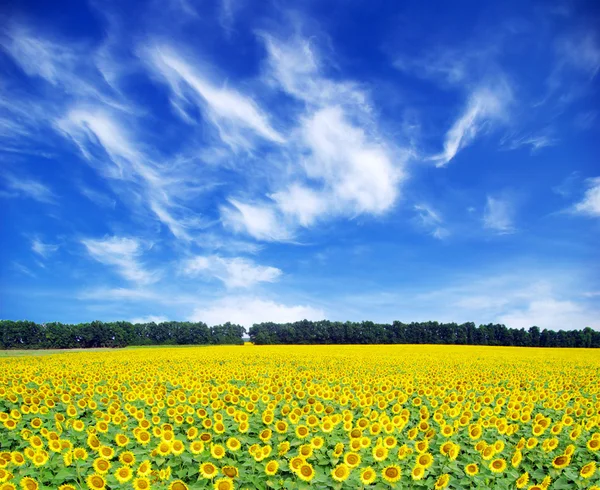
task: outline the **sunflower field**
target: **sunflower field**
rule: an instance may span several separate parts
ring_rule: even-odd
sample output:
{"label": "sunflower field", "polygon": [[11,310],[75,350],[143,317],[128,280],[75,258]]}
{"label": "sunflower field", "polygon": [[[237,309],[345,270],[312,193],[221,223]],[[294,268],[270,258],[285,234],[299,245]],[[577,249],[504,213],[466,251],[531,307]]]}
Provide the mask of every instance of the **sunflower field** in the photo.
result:
{"label": "sunflower field", "polygon": [[0,359],[0,490],[146,489],[359,489],[363,488],[428,489],[598,489],[600,484],[600,354],[588,349],[540,349],[463,346],[257,346],[253,345],[76,352]]}

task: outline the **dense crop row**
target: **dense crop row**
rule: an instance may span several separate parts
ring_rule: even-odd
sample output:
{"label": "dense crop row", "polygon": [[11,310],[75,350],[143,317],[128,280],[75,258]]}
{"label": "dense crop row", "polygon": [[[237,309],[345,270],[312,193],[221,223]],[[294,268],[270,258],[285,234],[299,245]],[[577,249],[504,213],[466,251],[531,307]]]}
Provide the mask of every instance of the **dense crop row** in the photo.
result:
{"label": "dense crop row", "polygon": [[600,477],[596,464],[600,447],[600,359],[595,351],[432,346],[340,346],[168,348],[76,353],[0,360],[0,490],[49,488],[72,489],[146,489],[317,488],[353,489],[364,488],[597,489]]}

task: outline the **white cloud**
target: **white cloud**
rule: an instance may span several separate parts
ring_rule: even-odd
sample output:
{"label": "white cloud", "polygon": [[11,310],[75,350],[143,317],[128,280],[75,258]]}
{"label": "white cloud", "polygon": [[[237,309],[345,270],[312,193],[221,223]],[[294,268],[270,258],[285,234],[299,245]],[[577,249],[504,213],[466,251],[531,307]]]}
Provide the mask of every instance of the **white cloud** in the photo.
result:
{"label": "white cloud", "polygon": [[436,167],[443,167],[453,159],[460,150],[472,143],[478,133],[482,131],[485,125],[494,122],[501,121],[506,118],[507,107],[512,97],[510,90],[507,85],[499,85],[493,88],[480,88],[471,94],[465,110],[452,126],[446,135],[443,152],[428,158],[436,162]]}
{"label": "white cloud", "polygon": [[585,192],[583,199],[574,206],[574,211],[577,213],[593,217],[600,217],[600,177],[595,177],[597,178],[588,179],[589,188]]}
{"label": "white cloud", "polygon": [[498,322],[503,323],[513,328],[523,328],[527,329],[534,325],[555,330],[562,330],[581,329],[587,327],[596,328],[600,328],[600,321],[598,317],[594,318],[590,316],[589,312],[583,306],[572,301],[559,300],[552,298],[545,298],[537,300],[532,300],[526,307],[513,310],[498,317]]}
{"label": "white cloud", "polygon": [[149,284],[158,280],[158,276],[157,272],[153,272],[145,269],[138,259],[143,252],[141,244],[137,239],[118,237],[114,236],[102,239],[92,239],[82,240],[82,243],[93,258],[101,263],[115,267],[121,276],[130,281],[140,284]]}
{"label": "white cloud", "polygon": [[195,309],[190,317],[190,321],[202,321],[210,325],[222,324],[229,321],[250,328],[254,323],[267,322],[275,322],[284,323],[297,321],[305,319],[312,320],[320,320],[325,318],[325,311],[306,305],[287,305],[275,302],[271,300],[252,297],[226,297],[205,307],[199,307]]}
{"label": "white cloud", "polygon": [[393,165],[384,145],[369,138],[364,129],[351,124],[340,105],[321,109],[304,120],[302,128],[304,139],[312,152],[312,158],[307,159],[304,164],[308,178],[323,182],[325,196],[331,195],[331,208],[339,207],[344,214],[357,214],[366,213],[379,214],[389,209],[394,203],[398,195],[397,186],[401,177],[401,171]]}
{"label": "white cloud", "polygon": [[5,174],[3,177],[6,182],[7,188],[13,193],[5,193],[3,197],[25,197],[33,199],[46,204],[56,204],[57,200],[56,196],[48,186],[34,179],[26,177],[19,177],[12,175]]}
{"label": "white cloud", "polygon": [[291,239],[291,233],[280,219],[274,209],[268,205],[252,204],[243,203],[234,199],[229,199],[230,206],[222,206],[220,210],[223,224],[235,232],[244,232],[258,240],[271,241],[285,241]]}
{"label": "white cloud", "polygon": [[131,323],[136,324],[152,323],[153,322],[157,324],[163,322],[169,321],[168,317],[162,316],[149,315],[147,316],[141,317],[137,317],[129,320]]}
{"label": "white cloud", "polygon": [[380,215],[390,210],[398,199],[400,184],[404,177],[403,165],[407,157],[380,134],[367,94],[353,82],[327,79],[324,75],[318,55],[308,41],[297,37],[285,42],[266,34],[262,34],[269,55],[265,78],[268,83],[275,83],[288,95],[304,104],[304,111],[297,119],[297,128],[292,134],[293,145],[286,147],[285,160],[291,162],[288,169],[275,179],[271,192],[256,204],[249,204],[238,198],[230,199],[232,207],[223,207],[221,214],[224,223],[235,231],[247,233],[259,240],[290,240],[300,227],[310,227],[322,220],[341,217],[352,218],[363,214]]}
{"label": "white cloud", "polygon": [[315,46],[307,39],[297,36],[284,41],[266,33],[261,33],[261,37],[264,42],[268,53],[266,78],[268,82],[279,85],[286,93],[308,104],[313,108],[324,107],[334,105],[341,105],[348,109],[352,108],[356,111],[362,111],[369,114],[372,110],[366,94],[357,83],[349,80],[329,79],[324,74],[324,65]]}
{"label": "white cloud", "polygon": [[228,288],[249,288],[261,282],[276,282],[282,274],[281,270],[274,267],[258,265],[254,261],[240,257],[226,258],[213,255],[211,256],[197,256],[191,259],[185,261],[182,265],[183,272],[190,276],[203,275],[216,278],[223,282]]}
{"label": "white cloud", "polygon": [[275,143],[283,143],[284,139],[270,124],[267,117],[254,100],[232,89],[217,86],[209,81],[199,73],[179,55],[169,48],[163,46],[147,48],[145,53],[153,68],[158,71],[167,82],[173,92],[174,102],[183,114],[190,119],[184,106],[190,103],[190,97],[195,104],[203,108],[211,121],[218,130],[223,141],[233,148],[247,148],[253,144],[246,133],[249,130],[256,135]]}
{"label": "white cloud", "polygon": [[34,252],[40,256],[45,259],[50,255],[58,250],[59,246],[57,245],[43,242],[35,237],[31,242],[31,247]]}
{"label": "white cloud", "polygon": [[292,183],[288,187],[269,196],[272,199],[277,203],[277,206],[281,213],[304,227],[308,227],[315,223],[317,218],[325,213],[328,205],[327,201],[321,194],[309,188],[297,183]]}
{"label": "white cloud", "polygon": [[485,228],[492,230],[499,234],[510,234],[515,232],[515,228],[513,223],[515,211],[513,203],[508,198],[487,196],[486,206],[484,210],[483,223]]}

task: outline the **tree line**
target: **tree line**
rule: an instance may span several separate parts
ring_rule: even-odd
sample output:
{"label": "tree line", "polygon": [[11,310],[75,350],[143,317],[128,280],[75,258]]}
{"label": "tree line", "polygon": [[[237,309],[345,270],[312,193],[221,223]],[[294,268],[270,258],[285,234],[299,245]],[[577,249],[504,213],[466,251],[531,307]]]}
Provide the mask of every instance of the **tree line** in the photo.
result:
{"label": "tree line", "polygon": [[396,321],[390,324],[375,323],[370,321],[354,322],[310,321],[305,320],[292,323],[274,323],[270,322],[255,324],[249,330],[250,340],[255,344],[435,344],[479,345],[537,347],[600,347],[600,333],[588,327],[582,330],[554,331],[532,326],[529,330],[509,328],[502,324],[489,324],[477,326],[471,322],[459,324],[455,323],[440,323],[435,321],[404,323]]}
{"label": "tree line", "polygon": [[67,324],[56,322],[41,324],[30,321],[22,321],[0,320],[0,349],[44,349],[49,348],[58,349],[81,348],[116,347],[152,345],[241,345],[246,331],[243,326],[229,323],[208,327],[204,322],[179,322],[171,321],[156,323],[133,323],[124,321],[110,322],[93,321],[89,323]]}
{"label": "tree line", "polygon": [[[527,330],[510,328],[500,324],[489,324],[476,326],[473,322],[461,323],[418,322],[406,323],[396,321],[390,324],[375,323],[370,321],[356,322],[309,321],[304,320],[291,323],[276,323],[270,322],[255,324],[249,330],[250,340],[256,345],[277,344],[440,344],[545,347],[600,347],[600,333],[588,327],[582,330],[556,331],[532,327]],[[56,322],[40,324],[29,321],[0,320],[0,349],[55,349],[157,345],[242,345],[247,331],[243,326],[229,323],[208,327],[204,322],[179,322],[171,321],[156,323],[107,322],[95,321],[89,323],[65,324]]]}

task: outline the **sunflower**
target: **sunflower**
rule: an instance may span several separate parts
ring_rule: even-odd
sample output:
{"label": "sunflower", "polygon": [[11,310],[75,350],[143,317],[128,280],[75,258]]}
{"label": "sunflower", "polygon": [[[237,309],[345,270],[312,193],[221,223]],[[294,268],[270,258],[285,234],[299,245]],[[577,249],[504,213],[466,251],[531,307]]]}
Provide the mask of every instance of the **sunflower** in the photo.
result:
{"label": "sunflower", "polygon": [[168,485],[168,490],[188,490],[188,486],[181,480],[176,480],[172,482]]}
{"label": "sunflower", "polygon": [[150,475],[152,471],[151,463],[150,460],[144,460],[139,466],[137,470],[137,475],[142,476],[140,477],[145,477]]}
{"label": "sunflower", "polygon": [[[10,462],[14,465],[18,467],[22,466],[26,461],[24,456],[21,452],[15,451],[11,453],[9,453],[10,455],[8,462]],[[0,482],[2,481],[0,478]]]}
{"label": "sunflower", "polygon": [[120,447],[122,447],[126,446],[129,442],[129,438],[125,435],[121,433],[120,433],[115,436],[115,440],[116,444]]}
{"label": "sunflower", "polygon": [[209,462],[205,462],[207,463],[202,463],[199,467],[199,471],[202,477],[206,479],[211,479],[215,477],[217,475],[218,471],[214,464],[213,464]]}
{"label": "sunflower", "polygon": [[349,452],[345,454],[343,459],[345,464],[351,468],[353,468],[357,466],[361,463],[361,455],[355,452]]}
{"label": "sunflower", "polygon": [[39,484],[37,481],[30,477],[26,477],[22,479],[21,479],[19,484],[23,490],[38,490],[39,488]]}
{"label": "sunflower", "polygon": [[289,441],[284,441],[278,444],[278,455],[281,456],[287,454],[287,453],[290,449],[291,446]]}
{"label": "sunflower", "polygon": [[109,460],[113,458],[115,453],[115,451],[112,447],[108,446],[102,446],[98,449],[98,453],[103,457]]}
{"label": "sunflower", "polygon": [[448,454],[449,459],[453,461],[456,460],[459,454],[460,448],[460,446],[456,444],[453,444]]}
{"label": "sunflower", "polygon": [[299,447],[298,451],[299,455],[305,458],[306,459],[310,458],[313,454],[314,450],[314,447],[310,444],[304,444]]}
{"label": "sunflower", "polygon": [[364,485],[368,485],[374,482],[376,478],[376,473],[373,469],[373,468],[369,466],[369,467],[365,468],[361,471],[360,478],[360,479],[363,484]]}
{"label": "sunflower", "polygon": [[529,481],[529,473],[525,471],[516,481],[516,485],[517,489],[521,489],[525,487]]}
{"label": "sunflower", "polygon": [[108,472],[112,465],[108,460],[102,458],[98,458],[94,460],[93,465],[94,470],[99,474],[105,474]]}
{"label": "sunflower", "polygon": [[136,459],[134,454],[130,451],[125,451],[119,455],[119,461],[123,464],[129,466],[133,466],[131,465],[135,464]]}
{"label": "sunflower", "polygon": [[190,452],[195,455],[197,455],[203,452],[204,450],[204,444],[202,441],[198,440],[194,440],[190,445]]}
{"label": "sunflower", "polygon": [[235,437],[231,437],[227,440],[226,445],[229,450],[233,452],[237,451],[241,448],[241,444],[239,440]]}
{"label": "sunflower", "polygon": [[299,468],[297,473],[299,477],[300,478],[305,481],[309,482],[313,479],[315,475],[315,471],[313,467],[310,463],[306,462],[303,462],[303,463]]}
{"label": "sunflower", "polygon": [[49,456],[47,452],[43,450],[38,450],[40,451],[36,451],[32,460],[35,466],[39,467],[44,465],[48,462]]}
{"label": "sunflower", "polygon": [[581,468],[580,472],[580,476],[585,479],[590,478],[593,476],[596,471],[596,464],[595,462],[591,462],[586,464]]}
{"label": "sunflower", "polygon": [[234,488],[232,480],[227,478],[223,478],[215,481],[213,488],[216,490],[231,490]]}
{"label": "sunflower", "polygon": [[296,428],[295,433],[298,438],[303,439],[309,436],[310,432],[309,428],[307,426],[303,425],[298,425]]}
{"label": "sunflower", "polygon": [[276,474],[279,468],[279,463],[275,460],[270,460],[265,466],[265,474],[269,476],[272,476]]}
{"label": "sunflower", "polygon": [[239,474],[239,473],[238,469],[234,466],[225,466],[221,468],[221,472],[227,477],[231,479],[236,478]]}
{"label": "sunflower", "polygon": [[338,482],[342,482],[346,480],[350,474],[350,469],[347,465],[342,463],[338,465],[330,471],[333,479]]}
{"label": "sunflower", "polygon": [[424,439],[426,440],[422,440],[415,443],[415,451],[416,451],[421,454],[426,452],[429,448],[429,444],[428,440]]}
{"label": "sunflower", "polygon": [[304,463],[304,459],[303,458],[299,456],[295,456],[289,460],[289,466],[290,470],[296,473],[299,471],[300,466]]}
{"label": "sunflower", "polygon": [[551,482],[551,478],[550,476],[546,476],[541,483],[540,486],[545,490],[548,488]]}
{"label": "sunflower", "polygon": [[435,490],[440,490],[446,488],[448,485],[450,481],[450,475],[446,473],[446,474],[441,475],[437,480],[434,486]]}
{"label": "sunflower", "polygon": [[552,466],[555,468],[560,469],[564,468],[570,464],[570,456],[566,455],[562,455],[556,456],[552,462]]}
{"label": "sunflower", "polygon": [[501,458],[497,458],[490,463],[490,470],[494,473],[502,473],[506,468],[506,462],[505,460]]}
{"label": "sunflower", "polygon": [[213,458],[218,459],[222,459],[225,455],[225,448],[223,445],[219,444],[213,444],[210,451]]}
{"label": "sunflower", "polygon": [[104,479],[101,475],[95,473],[90,475],[89,475],[86,480],[87,485],[89,489],[94,490],[104,490],[106,487],[106,483]]}
{"label": "sunflower", "polygon": [[115,478],[121,483],[124,483],[128,481],[133,477],[133,473],[130,467],[128,466],[120,466],[122,467],[118,468],[114,474]]}
{"label": "sunflower", "polygon": [[429,453],[423,453],[418,456],[416,460],[417,464],[424,467],[425,468],[429,468],[433,463],[433,456]]}
{"label": "sunflower", "polygon": [[398,482],[402,475],[401,468],[395,465],[389,465],[383,469],[381,474],[385,481],[392,483]]}
{"label": "sunflower", "polygon": [[170,454],[172,449],[172,444],[166,440],[162,440],[156,448],[156,453],[160,456],[166,456]]}
{"label": "sunflower", "polygon": [[379,462],[384,461],[388,456],[388,450],[386,447],[382,446],[377,446],[373,448],[372,454],[374,459]]}
{"label": "sunflower", "polygon": [[600,439],[596,439],[592,438],[587,442],[586,446],[590,451],[595,452],[599,450],[600,448]]}
{"label": "sunflower", "polygon": [[469,476],[475,476],[479,471],[478,465],[475,463],[471,463],[465,466],[465,473]]}
{"label": "sunflower", "polygon": [[148,478],[144,477],[138,477],[133,480],[133,486],[134,490],[149,490],[151,487],[150,481]]}
{"label": "sunflower", "polygon": [[68,484],[64,484],[64,485],[59,486],[58,490],[76,490],[76,487],[72,485]]}

